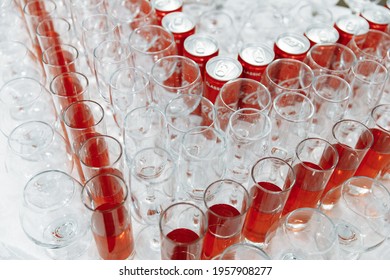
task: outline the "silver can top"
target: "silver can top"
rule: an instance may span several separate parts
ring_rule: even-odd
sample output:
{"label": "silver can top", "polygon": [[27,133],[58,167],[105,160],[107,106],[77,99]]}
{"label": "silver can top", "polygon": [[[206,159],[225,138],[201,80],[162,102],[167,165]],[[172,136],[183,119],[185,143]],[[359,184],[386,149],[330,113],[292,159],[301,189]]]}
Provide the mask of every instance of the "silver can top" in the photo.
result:
{"label": "silver can top", "polygon": [[186,38],[184,42],[184,47],[187,52],[194,56],[201,57],[205,57],[214,54],[217,50],[218,52],[218,42],[214,39],[206,34],[202,34],[198,33],[199,34],[194,34]]}
{"label": "silver can top", "polygon": [[311,25],[306,29],[305,34],[312,42],[319,43],[333,43],[337,42],[339,38],[339,34],[337,30],[332,26],[322,25]]}
{"label": "silver can top", "polygon": [[272,62],[275,56],[274,52],[270,47],[265,44],[261,43],[248,43],[243,46],[240,51],[239,54],[242,60],[252,65],[259,66],[263,66],[267,65],[271,62]]}
{"label": "silver can top", "polygon": [[195,24],[193,20],[186,14],[182,12],[173,12],[164,16],[162,20],[162,26],[169,31],[173,33],[183,33],[187,32],[191,30],[195,27]]}
{"label": "silver can top", "polygon": [[310,43],[309,41],[304,35],[296,33],[284,33],[280,35],[276,39],[275,43],[279,49],[289,54],[293,54],[294,55],[298,54],[302,54],[308,51],[310,47]]}
{"label": "silver can top", "polygon": [[336,26],[339,28],[343,31],[349,34],[358,35],[366,34],[368,32],[369,28],[369,24],[366,19],[356,15],[346,15],[339,17],[336,21]]}
{"label": "silver can top", "polygon": [[162,11],[173,11],[179,9],[183,4],[183,0],[152,0],[151,3],[153,7],[157,10]]}
{"label": "silver can top", "polygon": [[217,56],[210,59],[206,64],[206,72],[213,78],[220,81],[227,81],[238,78],[241,74],[243,70],[241,63],[237,60],[233,58],[225,56]]}
{"label": "silver can top", "polygon": [[390,24],[390,11],[389,9],[382,6],[374,5],[376,6],[370,6],[364,10],[362,11],[361,15],[366,19],[371,22],[378,24]]}

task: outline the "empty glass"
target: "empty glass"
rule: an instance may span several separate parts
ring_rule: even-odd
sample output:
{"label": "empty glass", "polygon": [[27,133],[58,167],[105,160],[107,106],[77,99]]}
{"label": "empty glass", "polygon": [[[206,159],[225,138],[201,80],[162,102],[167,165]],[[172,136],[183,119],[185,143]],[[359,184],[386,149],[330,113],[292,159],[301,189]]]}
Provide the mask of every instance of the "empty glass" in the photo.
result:
{"label": "empty glass", "polygon": [[39,246],[45,249],[46,253],[53,259],[66,259],[71,260],[79,257],[84,254],[91,244],[91,238],[90,225],[88,219],[88,214],[80,199],[81,184],[68,174],[58,170],[48,170],[43,172],[36,174],[28,181],[24,188],[23,195],[23,202],[20,213],[20,222],[24,232],[31,240]]}
{"label": "empty glass", "polygon": [[228,247],[217,257],[214,259],[221,260],[270,260],[270,258],[266,252],[265,252],[260,248],[251,244],[245,243],[237,243]]}

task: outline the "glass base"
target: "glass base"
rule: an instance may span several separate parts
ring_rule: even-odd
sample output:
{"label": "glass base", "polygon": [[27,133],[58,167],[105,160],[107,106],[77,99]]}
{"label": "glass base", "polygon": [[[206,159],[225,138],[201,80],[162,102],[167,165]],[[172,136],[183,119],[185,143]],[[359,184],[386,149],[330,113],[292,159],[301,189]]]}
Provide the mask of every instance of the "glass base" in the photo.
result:
{"label": "glass base", "polygon": [[136,237],[135,243],[136,259],[145,260],[161,260],[161,247],[159,230],[160,229],[156,226],[151,225],[144,228],[140,231]]}

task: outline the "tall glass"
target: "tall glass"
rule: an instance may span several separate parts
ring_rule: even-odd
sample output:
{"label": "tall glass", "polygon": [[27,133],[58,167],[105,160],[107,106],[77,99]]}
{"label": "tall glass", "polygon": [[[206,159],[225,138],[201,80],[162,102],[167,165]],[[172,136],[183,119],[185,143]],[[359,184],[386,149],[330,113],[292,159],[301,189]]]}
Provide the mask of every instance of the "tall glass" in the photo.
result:
{"label": "tall glass", "polygon": [[115,175],[105,173],[93,177],[87,182],[82,190],[81,195],[82,200],[86,208],[90,210],[91,218],[91,228],[100,257],[105,260],[120,260],[133,258],[134,254],[134,244],[132,224],[130,209],[131,200],[128,194],[128,188],[122,178]]}
{"label": "tall glass", "polygon": [[42,51],[43,51],[50,47],[54,45],[65,44],[71,44],[76,43],[74,40],[74,35],[73,31],[71,27],[71,23],[64,18],[58,17],[48,17],[41,21],[38,25],[36,30],[36,34],[39,45]]}
{"label": "tall glass", "polygon": [[202,253],[202,259],[207,260],[211,259],[222,253],[227,247],[242,241],[242,237],[241,232],[245,217],[246,214],[251,203],[251,198],[248,192],[243,185],[231,180],[223,179],[214,182],[208,186],[204,193],[204,203],[207,210],[208,227],[207,232],[204,238]]}

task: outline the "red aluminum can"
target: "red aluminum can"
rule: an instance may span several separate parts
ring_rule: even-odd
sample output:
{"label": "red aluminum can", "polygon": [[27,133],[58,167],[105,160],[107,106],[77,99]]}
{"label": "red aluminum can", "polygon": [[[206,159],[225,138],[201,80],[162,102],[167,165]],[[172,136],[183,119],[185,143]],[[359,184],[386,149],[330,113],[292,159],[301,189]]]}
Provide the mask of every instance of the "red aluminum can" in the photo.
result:
{"label": "red aluminum can", "polygon": [[372,5],[374,6],[369,6],[368,8],[363,10],[360,15],[365,19],[366,19],[369,24],[371,30],[372,29],[377,30],[385,32],[390,23],[390,10],[387,8],[382,6],[376,5]]}
{"label": "red aluminum can", "polygon": [[162,25],[162,20],[164,16],[170,13],[175,12],[181,12],[183,8],[183,0],[151,0],[152,7],[156,10],[157,21],[159,25]]}
{"label": "red aluminum can", "polygon": [[241,64],[243,68],[243,72],[242,77],[252,79],[260,82],[262,75],[269,63],[273,61],[275,57],[275,53],[270,47],[265,44],[259,43],[248,43],[243,45],[239,52],[238,56],[238,60]]}
{"label": "red aluminum can", "polygon": [[335,23],[334,26],[339,33],[339,38],[338,43],[345,45],[347,45],[351,39],[354,35],[362,35],[367,33],[369,29],[369,24],[366,19],[356,15],[345,15],[338,18]]}
{"label": "red aluminum can", "polygon": [[333,43],[337,43],[339,39],[339,33],[335,27],[327,25],[310,25],[305,31],[304,35],[309,39],[311,46],[315,45],[316,44]]}
{"label": "red aluminum can", "polygon": [[187,57],[191,59],[196,62],[199,66],[202,77],[204,77],[205,67],[207,62],[212,58],[217,56],[219,52],[218,42],[211,37],[205,34],[200,34],[194,33],[196,34],[191,35],[184,40],[183,56]]}
{"label": "red aluminum can", "polygon": [[162,22],[162,26],[167,30],[173,34],[176,44],[178,52],[178,55],[183,55],[184,42],[186,38],[195,33],[195,22],[186,14],[182,12],[172,12],[163,17]]}
{"label": "red aluminum can", "polygon": [[234,79],[241,77],[243,70],[241,63],[236,59],[230,57],[224,56],[217,56],[212,58],[206,63],[205,76],[205,89],[204,96],[208,99],[213,103],[215,103],[216,98],[222,86],[227,82]]}
{"label": "red aluminum can", "polygon": [[308,39],[302,34],[294,33],[284,33],[279,35],[275,41],[274,44],[275,59],[283,58],[287,58],[294,59],[302,61],[305,59],[307,53],[310,48],[310,43]]}

